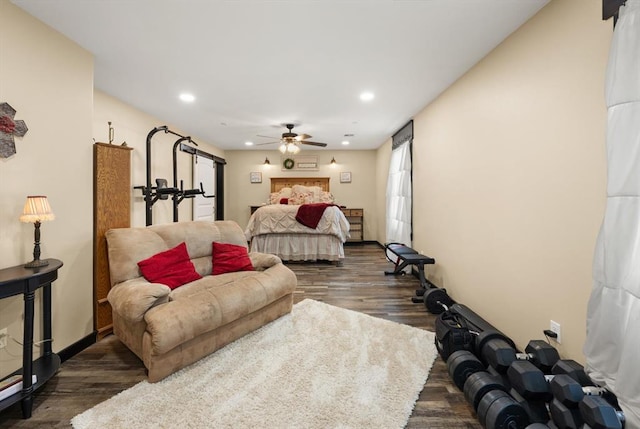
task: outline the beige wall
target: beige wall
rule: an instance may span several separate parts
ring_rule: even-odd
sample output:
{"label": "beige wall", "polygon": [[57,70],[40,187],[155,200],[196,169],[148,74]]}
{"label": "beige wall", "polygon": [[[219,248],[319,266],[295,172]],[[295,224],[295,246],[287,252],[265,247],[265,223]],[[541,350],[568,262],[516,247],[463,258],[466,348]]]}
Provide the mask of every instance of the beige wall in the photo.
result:
{"label": "beige wall", "polygon": [[[330,177],[330,188],[338,204],[350,207],[364,209],[364,240],[375,240],[378,222],[376,203],[376,151],[316,151],[304,149],[300,154],[317,156],[320,171],[304,172],[282,171],[281,155],[277,150],[267,151],[225,151],[227,166],[225,205],[225,219],[238,221],[242,228],[246,227],[250,214],[249,206],[258,205],[267,201],[270,191],[270,177]],[[262,184],[250,184],[249,175],[253,171],[262,173]],[[344,171],[352,172],[352,183],[340,183],[340,173]],[[267,156],[272,164],[266,167],[263,163]],[[333,156],[337,160],[337,165],[329,165]]]}
{"label": "beige wall", "polygon": [[[414,245],[437,259],[437,265],[428,271],[430,278],[514,339],[522,348],[531,338],[540,338],[552,319],[562,324],[563,337],[561,355],[583,362],[582,349],[585,338],[586,306],[591,287],[591,264],[595,240],[604,211],[606,176],[604,77],[613,24],[601,21],[601,2],[594,0],[564,0],[552,2],[414,118]],[[385,146],[378,151],[378,166],[388,162],[388,152]]]}
{"label": "beige wall", "polygon": [[[173,131],[185,136],[189,133],[142,112],[96,89],[94,97],[93,136],[97,142],[108,142],[108,122],[110,121],[114,129],[114,144],[121,144],[124,140],[132,149],[132,169],[131,176],[132,186],[146,185],[146,140],[150,130],[166,124]],[[151,181],[155,187],[155,178],[165,178],[172,187],[173,179],[173,145],[179,137],[160,131],[151,138]],[[177,172],[178,180],[184,180],[184,189],[192,189],[192,155],[177,151]],[[142,190],[132,190],[132,203],[131,226],[145,226],[145,206]],[[153,206],[153,224],[159,224],[173,222],[173,207],[171,197],[167,200],[159,200]],[[191,138],[198,144],[196,148],[224,159],[225,152],[195,136]],[[179,204],[179,221],[192,220],[192,200],[186,199]]]}
{"label": "beige wall", "polygon": [[[12,4],[7,0],[0,0],[0,101],[7,102],[17,111],[16,118],[24,120],[29,130],[23,138],[16,138],[17,154],[7,159],[0,159],[0,259],[3,268],[27,262],[32,259],[34,228],[32,224],[23,224],[18,221],[27,195],[47,195],[57,219],[42,224],[42,258],[56,258],[65,262],[52,289],[54,350],[59,351],[89,334],[93,329],[92,296],[92,135],[93,60],[92,55]],[[8,327],[11,336],[21,341],[23,328],[23,298],[19,296],[0,301],[0,328]],[[8,348],[0,350],[0,377],[21,366],[21,346],[10,340]],[[40,326],[40,311],[36,311],[36,327]],[[41,306],[39,292],[36,297],[36,309]],[[34,339],[38,342],[41,338],[38,328]]]}

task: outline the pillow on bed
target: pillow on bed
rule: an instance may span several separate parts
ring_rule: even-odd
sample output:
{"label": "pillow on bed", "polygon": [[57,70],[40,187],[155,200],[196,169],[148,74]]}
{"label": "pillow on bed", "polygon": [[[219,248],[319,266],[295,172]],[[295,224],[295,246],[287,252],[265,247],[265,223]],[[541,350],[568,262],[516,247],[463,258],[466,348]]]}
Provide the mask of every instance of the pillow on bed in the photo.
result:
{"label": "pillow on bed", "polygon": [[292,188],[284,187],[286,188],[282,188],[279,192],[274,192],[270,194],[269,203],[272,204],[279,204],[283,198],[288,198],[291,196],[292,192]]}
{"label": "pillow on bed", "polygon": [[321,187],[317,186],[313,186],[309,187],[300,185],[293,185],[291,196],[289,198],[289,204],[293,204],[297,205],[306,204],[316,203],[320,202],[321,193],[322,191]]}
{"label": "pillow on bed", "polygon": [[280,194],[282,198],[288,198],[291,196],[292,192],[292,188],[287,187],[280,189]]}
{"label": "pillow on bed", "polygon": [[278,204],[278,203],[280,199],[281,198],[279,193],[277,192],[273,192],[272,194],[271,192],[268,200],[268,204]]}
{"label": "pillow on bed", "polygon": [[320,201],[318,202],[331,204],[335,202],[334,196],[333,196],[331,192],[326,191],[322,191],[320,197]]}

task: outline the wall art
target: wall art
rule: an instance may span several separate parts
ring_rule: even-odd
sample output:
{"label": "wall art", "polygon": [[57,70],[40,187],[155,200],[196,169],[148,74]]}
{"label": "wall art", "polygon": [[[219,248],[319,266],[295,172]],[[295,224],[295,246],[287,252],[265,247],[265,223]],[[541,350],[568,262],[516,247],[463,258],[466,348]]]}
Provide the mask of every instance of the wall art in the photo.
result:
{"label": "wall art", "polygon": [[7,102],[2,102],[0,105],[0,158],[7,158],[17,153],[16,150],[14,136],[23,137],[28,130],[27,126],[23,120],[16,120],[14,119],[16,111]]}

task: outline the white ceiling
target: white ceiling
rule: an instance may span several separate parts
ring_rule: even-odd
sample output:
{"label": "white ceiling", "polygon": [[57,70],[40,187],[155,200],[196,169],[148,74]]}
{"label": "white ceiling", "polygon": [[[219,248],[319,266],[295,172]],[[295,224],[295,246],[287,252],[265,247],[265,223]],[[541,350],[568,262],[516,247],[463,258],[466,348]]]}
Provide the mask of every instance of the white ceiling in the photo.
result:
{"label": "white ceiling", "polygon": [[[95,55],[95,87],[160,119],[159,125],[170,124],[226,150],[247,148],[245,141],[258,143],[271,141],[256,135],[278,136],[286,131],[280,124],[292,122],[298,124],[294,132],[312,134],[311,140],[328,143],[327,150],[377,148],[439,94],[546,4],[547,0],[228,0],[12,0],[15,4],[59,31]],[[196,101],[187,105],[177,98],[184,91],[195,94]],[[359,94],[364,91],[374,92],[375,99],[367,103],[360,101]],[[354,134],[348,147],[340,144],[346,134]],[[277,148],[276,144],[255,149]]]}

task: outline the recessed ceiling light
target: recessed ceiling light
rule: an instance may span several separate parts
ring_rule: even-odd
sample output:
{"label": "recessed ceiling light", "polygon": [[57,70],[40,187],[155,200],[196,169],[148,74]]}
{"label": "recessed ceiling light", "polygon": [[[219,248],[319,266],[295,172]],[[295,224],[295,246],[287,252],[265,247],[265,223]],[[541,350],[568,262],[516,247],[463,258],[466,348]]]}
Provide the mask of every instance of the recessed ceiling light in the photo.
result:
{"label": "recessed ceiling light", "polygon": [[252,146],[254,143],[250,141],[246,141],[245,144],[247,146]]}
{"label": "recessed ceiling light", "polygon": [[342,141],[342,145],[349,145],[350,142],[345,140],[346,141]]}
{"label": "recessed ceiling light", "polygon": [[187,93],[181,93],[179,96],[180,100],[181,100],[188,103],[193,102],[195,101],[195,97],[193,94]]}
{"label": "recessed ceiling light", "polygon": [[360,94],[360,99],[363,101],[369,101],[373,100],[375,96],[374,95],[372,92],[364,92]]}

